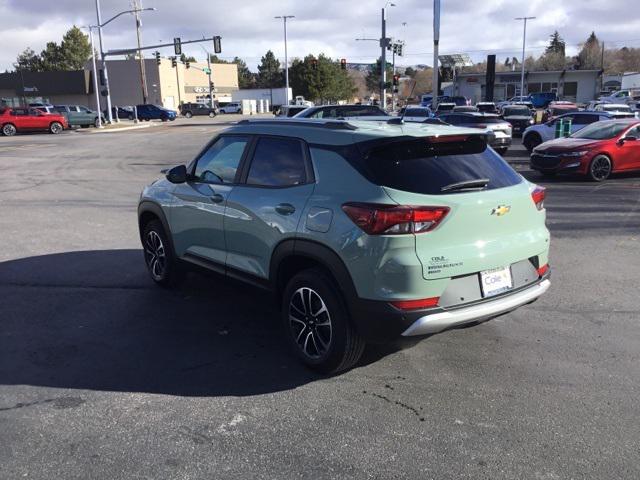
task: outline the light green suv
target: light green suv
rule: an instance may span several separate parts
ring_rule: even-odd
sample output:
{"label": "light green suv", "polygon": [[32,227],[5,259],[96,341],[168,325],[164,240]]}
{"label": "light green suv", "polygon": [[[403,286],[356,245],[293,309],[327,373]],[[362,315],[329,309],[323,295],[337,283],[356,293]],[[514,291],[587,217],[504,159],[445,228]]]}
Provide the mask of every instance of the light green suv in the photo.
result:
{"label": "light green suv", "polygon": [[153,280],[163,286],[174,285],[189,267],[201,267],[274,291],[282,313],[282,326],[293,351],[306,365],[323,372],[337,372],[356,364],[367,342],[387,342],[398,338],[433,334],[447,329],[487,320],[534,301],[549,288],[549,233],[545,225],[544,189],[526,181],[488,147],[481,131],[447,126],[402,123],[396,119],[381,121],[244,120],[216,136],[188,166],[179,165],[143,190],[138,208],[140,233],[146,263]]}

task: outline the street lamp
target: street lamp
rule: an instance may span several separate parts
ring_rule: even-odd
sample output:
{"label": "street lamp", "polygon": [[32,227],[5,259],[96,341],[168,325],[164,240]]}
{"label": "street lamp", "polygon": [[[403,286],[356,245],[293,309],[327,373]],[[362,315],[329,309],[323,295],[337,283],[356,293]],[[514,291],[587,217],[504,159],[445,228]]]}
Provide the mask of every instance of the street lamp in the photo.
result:
{"label": "street lamp", "polygon": [[100,101],[99,96],[97,75],[96,58],[93,37],[93,29],[98,27],[90,25],[86,27],[89,31],[90,44],[92,55],[93,78],[95,99],[96,103],[96,107],[98,111],[97,122],[98,120],[98,128],[103,128],[102,121],[102,114],[100,111]]}
{"label": "street lamp", "polygon": [[524,83],[525,61],[525,54],[526,34],[526,30],[527,20],[531,20],[537,17],[532,16],[530,17],[518,17],[514,20],[523,20],[524,29],[523,32],[523,46],[522,50],[521,73],[521,78],[520,101],[524,93]]}
{"label": "street lamp", "polygon": [[274,19],[283,19],[284,31],[284,35],[285,57],[285,86],[286,90],[285,94],[286,100],[286,104],[289,105],[289,74],[288,70],[289,66],[288,63],[287,40],[287,19],[294,18],[296,17],[292,15],[284,15],[280,16],[275,16]]}
{"label": "street lamp", "polygon": [[[132,9],[120,12],[103,23],[101,18],[100,5],[100,0],[96,0],[97,25],[95,26],[98,30],[99,41],[101,60],[104,75],[105,87],[107,91],[107,111],[109,124],[113,122],[111,102],[110,91],[108,80],[108,71],[105,59],[102,35],[102,28],[110,23],[117,18],[128,13],[134,13],[142,11],[156,11],[155,7],[144,8],[140,9]],[[98,102],[98,109],[100,108]]]}

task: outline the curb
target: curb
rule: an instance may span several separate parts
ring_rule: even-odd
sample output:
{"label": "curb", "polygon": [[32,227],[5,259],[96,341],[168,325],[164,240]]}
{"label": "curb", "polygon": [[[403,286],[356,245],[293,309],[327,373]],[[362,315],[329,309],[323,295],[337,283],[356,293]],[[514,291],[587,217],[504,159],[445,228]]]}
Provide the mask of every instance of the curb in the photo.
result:
{"label": "curb", "polygon": [[126,131],[133,130],[149,128],[155,125],[151,123],[146,123],[148,124],[140,125],[130,126],[118,128],[100,129],[95,129],[87,130],[86,133],[96,134],[111,133]]}

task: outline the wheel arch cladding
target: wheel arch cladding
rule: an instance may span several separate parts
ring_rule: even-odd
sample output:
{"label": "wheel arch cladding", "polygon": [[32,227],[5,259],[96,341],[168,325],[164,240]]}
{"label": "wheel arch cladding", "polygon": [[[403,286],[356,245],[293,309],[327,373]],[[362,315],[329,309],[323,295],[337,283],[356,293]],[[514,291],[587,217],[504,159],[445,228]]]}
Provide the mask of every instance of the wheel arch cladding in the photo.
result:
{"label": "wheel arch cladding", "polygon": [[138,222],[140,239],[143,243],[143,232],[145,227],[150,221],[159,220],[161,223],[170,245],[173,252],[175,252],[173,245],[173,241],[170,229],[163,210],[160,206],[155,203],[147,201],[143,201],[138,208]]}

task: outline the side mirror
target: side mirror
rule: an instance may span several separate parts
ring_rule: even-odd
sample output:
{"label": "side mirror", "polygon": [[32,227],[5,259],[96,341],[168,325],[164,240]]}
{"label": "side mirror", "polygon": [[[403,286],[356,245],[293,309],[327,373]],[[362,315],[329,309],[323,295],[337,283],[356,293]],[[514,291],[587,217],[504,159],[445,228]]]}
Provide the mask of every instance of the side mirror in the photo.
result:
{"label": "side mirror", "polygon": [[166,175],[167,180],[175,184],[185,183],[187,179],[187,170],[185,165],[181,165],[174,167],[169,170]]}
{"label": "side mirror", "polygon": [[638,139],[639,138],[634,135],[627,135],[627,136],[620,138],[617,143],[619,145],[623,145],[625,142],[630,141],[637,141]]}

